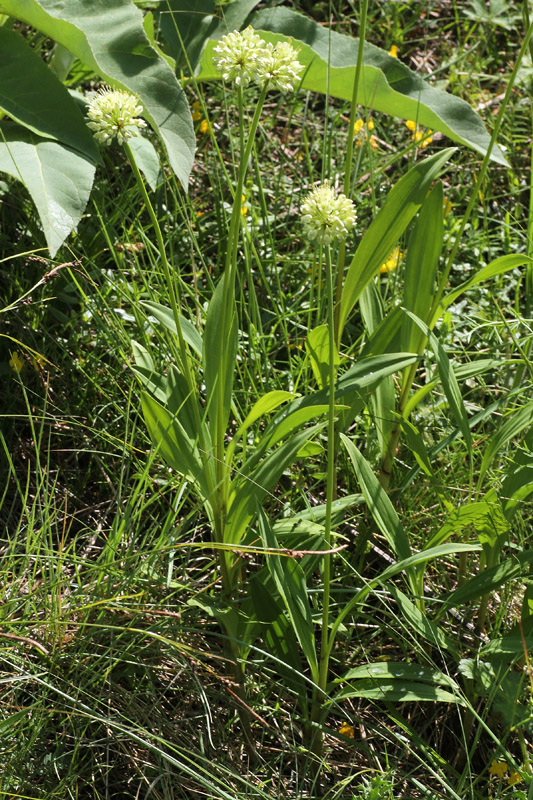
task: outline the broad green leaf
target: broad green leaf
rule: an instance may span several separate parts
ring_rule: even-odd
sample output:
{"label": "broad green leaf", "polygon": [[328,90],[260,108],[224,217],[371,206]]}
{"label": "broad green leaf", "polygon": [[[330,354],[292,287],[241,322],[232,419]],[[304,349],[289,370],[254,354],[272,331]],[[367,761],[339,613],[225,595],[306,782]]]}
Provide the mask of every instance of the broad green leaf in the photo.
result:
{"label": "broad green leaf", "polygon": [[508,539],[509,524],[503,513],[500,501],[495,496],[495,501],[488,503],[488,512],[482,523],[477,525],[478,539],[482,545],[486,560],[485,567],[492,567],[498,562],[501,551]]}
{"label": "broad green leaf", "polygon": [[502,483],[500,493],[503,505],[503,510],[506,517],[510,523],[523,502],[533,493],[533,465],[522,467],[509,473]]}
{"label": "broad green leaf", "polygon": [[[394,422],[394,413],[396,405],[394,379],[390,375],[384,377],[370,394],[370,404],[379,445],[381,456],[385,457]],[[359,299],[360,312],[366,329],[370,338],[381,325],[385,316],[385,307],[380,291],[374,282],[370,282]],[[349,413],[343,420],[343,427],[346,431],[354,419]],[[369,350],[375,356],[379,353]]]}
{"label": "broad green leaf", "polygon": [[197,483],[202,491],[204,498],[208,498],[209,494],[204,475],[196,439],[191,438],[179,421],[170,414],[166,408],[159,403],[149,394],[142,392],[141,397],[142,407],[145,420],[150,436],[158,453],[167,463],[171,467],[184,477]]}
{"label": "broad green leaf", "polygon": [[[316,651],[314,626],[307,591],[305,575],[301,567],[295,558],[281,556],[271,552],[267,552],[265,557],[268,568],[273,578],[278,592],[284,603],[288,613],[292,628],[298,639],[310,668],[313,680],[318,683],[318,663]],[[279,544],[268,519],[262,509],[258,506],[258,528],[264,548],[271,551],[279,548]]]}
{"label": "broad green leaf", "polygon": [[363,678],[379,681],[383,679],[396,680],[412,680],[422,683],[435,684],[445,686],[453,690],[459,690],[458,685],[454,679],[438,670],[413,663],[386,661],[368,663],[351,669],[341,678],[335,682],[341,682]]}
{"label": "broad green leaf", "polygon": [[160,3],[160,27],[178,68],[189,74],[194,74],[198,67],[204,47],[209,39],[217,40],[227,33],[243,27],[250,13],[260,0],[236,0],[228,5],[215,5],[214,0],[166,0]]}
{"label": "broad green leaf", "polygon": [[34,27],[75,54],[82,62],[104,78],[113,86],[125,89],[138,95],[144,107],[144,116],[161,138],[166,148],[170,164],[183,186],[187,185],[194,158],[195,138],[191,115],[186,97],[173,71],[150,44],[143,27],[142,13],[131,0],[69,0],[63,3],[56,0],[0,0],[0,10]]}
{"label": "broad green leaf", "polygon": [[[404,619],[409,625],[417,638],[420,637],[442,650],[446,650],[457,657],[457,651],[455,645],[439,626],[429,618],[427,614],[418,607],[403,592],[393,585],[389,583],[388,590],[395,600],[401,612]],[[420,675],[418,680],[424,680]]]}
{"label": "broad green leaf", "polygon": [[0,172],[5,172],[24,183],[37,209],[50,255],[54,257],[61,245],[80,221],[91,191],[95,168],[87,158],[51,139],[44,139],[15,123],[3,123],[0,130]]}
{"label": "broad green leaf", "polygon": [[530,429],[533,424],[533,400],[509,417],[503,425],[496,432],[492,434],[485,450],[479,472],[479,483],[480,485],[491,462],[498,452],[509,442],[518,436],[526,429]]}
{"label": "broad green leaf", "polygon": [[406,443],[408,447],[411,451],[420,467],[429,478],[433,473],[431,464],[427,450],[423,439],[417,427],[409,419],[401,419],[402,429],[405,435]]}
{"label": "broad green leaf", "polygon": [[533,629],[529,626],[522,626],[522,633],[519,626],[515,626],[512,630],[500,637],[492,637],[490,642],[483,646],[479,652],[481,658],[489,659],[496,659],[505,658],[506,660],[516,658],[524,658],[527,650],[530,654],[533,649]]}
{"label": "broad green leaf", "polygon": [[240,621],[238,612],[234,605],[227,605],[222,602],[220,598],[214,598],[207,595],[198,593],[187,601],[187,605],[199,607],[212,618],[216,619],[219,624],[228,637],[234,640],[239,640],[239,635]]}
{"label": "broad green leaf", "polygon": [[524,264],[531,263],[531,259],[525,255],[511,254],[498,258],[477,272],[473,277],[462,284],[443,298],[432,322],[432,326],[438,319],[444,310],[450,306],[459,296],[469,289],[493,277],[503,274]]}
{"label": "broad green leaf", "polygon": [[407,535],[393,506],[388,496],[376,477],[369,464],[355,445],[342,433],[341,438],[347,450],[355,470],[358,482],[370,511],[376,523],[388,542],[393,553],[400,559],[407,559],[412,555]]}
{"label": "broad green leaf", "polygon": [[[360,494],[351,494],[344,497],[339,498],[332,503],[332,514],[334,515],[352,507],[355,505],[361,505],[364,501],[364,497]],[[292,519],[299,520],[309,520],[312,522],[317,522],[325,519],[326,513],[326,503],[310,507],[304,511],[296,513]]]}
{"label": "broad green leaf", "polygon": [[251,578],[249,594],[253,613],[256,619],[261,626],[261,636],[264,640],[266,652],[276,659],[276,670],[282,677],[285,684],[290,688],[294,687],[303,705],[307,700],[307,684],[303,676],[303,666],[298,641],[285,612],[284,605],[280,597],[276,596],[272,578],[263,568]]}
{"label": "broad green leaf", "polygon": [[[232,398],[232,392],[238,343],[237,319],[234,307],[231,303],[228,309],[224,307],[226,273],[219,282],[210,300],[206,320],[203,339],[203,355],[204,379],[206,388],[207,412],[212,424],[226,424],[229,417]],[[230,314],[230,323],[224,327],[228,332],[227,339],[222,341],[223,316]],[[219,382],[223,382],[221,394]]]}
{"label": "broad green leaf", "polygon": [[[177,418],[189,436],[191,440],[195,440],[199,434],[198,429],[197,420],[202,420],[203,415],[203,411],[198,402],[198,400],[192,397],[185,378],[174,365],[170,365],[167,378],[167,396],[166,407],[169,413]],[[208,451],[210,447],[209,432],[207,427],[204,423],[202,426],[204,441],[204,445]],[[195,414],[194,403],[197,406]]]}
{"label": "broad green leaf", "polygon": [[368,679],[362,679],[353,685],[345,688],[335,695],[335,701],[356,697],[394,703],[409,702],[422,702],[420,701],[450,703],[467,707],[467,702],[459,695],[435,686],[409,680],[380,678],[376,680]]}
{"label": "broad green leaf", "polygon": [[[428,322],[436,286],[437,268],[443,245],[443,195],[442,184],[439,180],[422,205],[408,242],[405,270],[403,306],[425,322]],[[424,339],[424,334],[409,319],[403,318],[401,348],[404,352],[418,352]]]}
{"label": "broad green leaf", "polygon": [[231,485],[225,531],[226,542],[239,543],[246,531],[248,526],[255,516],[257,511],[257,504],[261,504],[265,496],[272,492],[284,471],[295,459],[300,449],[305,442],[323,429],[326,422],[295,433],[289,440],[264,457],[262,461],[257,465],[257,457],[248,459],[244,464],[237,478],[233,480]]}
{"label": "broad green leaf", "polygon": [[400,344],[400,333],[403,320],[403,313],[400,306],[396,306],[387,313],[368,338],[361,352],[361,358],[365,358],[398,351]]}
{"label": "broad green leaf", "polygon": [[363,236],[346,274],[341,298],[339,331],[341,332],[352,309],[366,287],[379,270],[390,254],[423,202],[434,179],[438,177],[444,165],[455,149],[448,148],[418,163],[402,176],[388,194],[383,205]]}
{"label": "broad green leaf", "polygon": [[[362,605],[368,596],[377,586],[385,584],[391,578],[405,570],[408,576],[413,576],[413,568],[439,557],[464,552],[472,552],[481,550],[480,544],[467,544],[455,543],[453,544],[443,544],[436,547],[425,549],[391,565],[375,578],[370,581],[349,600],[339,613],[335,621],[330,634],[330,641],[334,641],[336,633],[343,621],[358,605]],[[347,439],[342,433],[340,438]]]}
{"label": "broad green leaf", "polygon": [[274,390],[267,393],[256,402],[235,434],[228,446],[226,459],[226,463],[230,465],[232,458],[236,443],[251,426],[259,419],[272,412],[283,403],[290,399],[294,398],[294,393],[281,390]]}
{"label": "broad green leaf", "polygon": [[[328,384],[329,372],[329,329],[327,325],[321,325],[309,332],[305,342],[305,346],[310,358],[313,372],[316,382],[320,388],[326,388]],[[336,367],[340,364],[340,360],[336,346],[334,348],[334,363]]]}
{"label": "broad green leaf", "polygon": [[131,345],[135,363],[136,366],[146,369],[148,371],[155,371],[155,366],[153,360],[148,350],[142,345],[134,340],[131,340]]}
{"label": "broad green leaf", "polygon": [[[340,413],[344,424],[350,424],[354,417],[363,407],[367,396],[386,376],[399,371],[416,361],[417,356],[401,353],[388,353],[380,356],[359,359],[356,364],[339,377],[335,389],[335,398],[337,403],[345,403],[350,405],[350,411]],[[271,422],[263,436],[264,446],[271,446],[285,438],[289,433],[308,421],[328,411],[328,397],[326,389],[294,400]]]}
{"label": "broad green leaf", "polygon": [[310,404],[304,405],[297,400],[293,405],[291,402],[290,411],[277,419],[272,421],[263,435],[263,447],[271,447],[287,438],[288,435],[296,431],[304,424],[309,421],[327,413],[330,407],[325,403]]}
{"label": "broad green leaf", "polygon": [[[141,301],[141,305],[163,325],[168,330],[177,336],[177,330],[174,318],[171,309],[160,304],[150,301]],[[200,334],[188,319],[180,315],[180,320],[183,336],[186,342],[197,355],[201,356],[203,348],[202,338]]]}
{"label": "broad green leaf", "polygon": [[155,148],[150,140],[143,136],[135,136],[130,138],[129,145],[138,167],[144,175],[147,183],[152,191],[155,192],[157,188],[162,182],[163,179],[159,157]]}
{"label": "broad green leaf", "polygon": [[457,378],[443,347],[435,335],[424,322],[406,309],[405,312],[412,321],[427,337],[434,353],[442,386],[455,420],[462,433],[470,455],[472,455],[472,438],[468,418]]}
{"label": "broad green leaf", "polygon": [[167,382],[166,378],[150,369],[140,366],[133,365],[131,368],[133,373],[137,376],[145,390],[156,398],[160,402],[164,404],[166,403],[167,391]]}
{"label": "broad green leaf", "polygon": [[427,548],[413,555],[386,568],[377,579],[382,583],[402,571],[407,571],[412,566],[424,563],[435,558],[452,554],[457,554],[461,552],[475,552],[481,549],[480,544],[471,544],[452,543],[448,544],[444,544],[431,548]]}
{"label": "broad green leaf", "polygon": [[83,154],[92,161],[100,160],[99,151],[79,109],[67,90],[50,69],[20,34],[0,26],[0,108],[10,117],[43,138],[49,138],[62,143]]}
{"label": "broad green leaf", "polygon": [[[483,155],[491,141],[480,117],[461,99],[432,87],[400,61],[374,45],[364,42],[363,69],[357,103],[378,111],[405,119],[416,120],[419,124],[441,132],[453,140],[467,145]],[[302,79],[302,88],[351,101],[353,92],[353,83],[358,54],[359,41],[349,35],[341,34],[302,15],[285,8],[274,8],[258,11],[247,20],[267,41],[276,42],[282,39],[294,39],[300,50],[298,59],[307,68]],[[221,77],[214,68],[212,58],[213,42],[209,41],[204,52],[199,80],[211,80]],[[492,159],[506,166],[506,161],[501,150],[495,146],[492,153]]]}
{"label": "broad green leaf", "polygon": [[495,566],[484,570],[467,581],[448,595],[441,599],[445,604],[445,608],[460,606],[472,600],[476,600],[486,594],[497,589],[509,581],[526,576],[529,566],[533,561],[533,550],[516,554]]}
{"label": "broad green leaf", "polygon": [[430,548],[436,546],[442,543],[452,536],[456,539],[461,536],[466,527],[472,527],[476,530],[482,524],[490,510],[490,504],[484,501],[470,502],[454,508],[450,512],[446,521],[430,539],[425,547]]}

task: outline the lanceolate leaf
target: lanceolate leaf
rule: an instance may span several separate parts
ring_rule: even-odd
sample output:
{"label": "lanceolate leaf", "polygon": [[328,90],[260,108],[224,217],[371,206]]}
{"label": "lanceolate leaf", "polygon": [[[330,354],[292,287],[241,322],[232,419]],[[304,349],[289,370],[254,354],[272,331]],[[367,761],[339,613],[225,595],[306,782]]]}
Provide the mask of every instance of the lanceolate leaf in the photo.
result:
{"label": "lanceolate leaf", "polygon": [[[437,268],[443,245],[443,195],[442,182],[438,181],[422,205],[408,242],[404,282],[404,307],[425,322],[429,322],[429,316],[435,291]],[[418,353],[420,344],[425,336],[408,318],[403,318],[401,350]]]}
{"label": "lanceolate leaf", "polygon": [[[177,330],[175,321],[171,309],[158,303],[150,301],[141,301],[141,305],[162,324],[165,328],[173,333],[177,336]],[[202,338],[200,334],[188,319],[180,315],[180,322],[184,339],[197,355],[202,356]]]}
{"label": "lanceolate leaf", "polygon": [[470,454],[472,454],[472,438],[467,415],[458,381],[445,350],[435,335],[426,324],[408,310],[405,312],[412,321],[427,337],[434,353],[442,386],[454,417],[463,435]]}
{"label": "lanceolate leaf", "polygon": [[92,186],[95,168],[93,163],[80,154],[51,139],[44,139],[15,123],[4,123],[1,128],[0,153],[0,172],[5,172],[24,183],[37,209],[51,257],[55,255],[60,246],[80,220],[89,197]]}
{"label": "lanceolate leaf", "polygon": [[[372,44],[365,43],[363,72],[357,102],[373,109],[405,119],[416,120],[419,124],[441,132],[457,142],[465,144],[482,154],[486,152],[490,139],[481,119],[465,101],[432,87],[400,61]],[[269,41],[292,38],[300,48],[299,61],[307,67],[302,83],[302,89],[324,93],[351,101],[359,40],[333,31],[302,15],[285,8],[272,8],[255,12],[247,21]],[[215,42],[209,41],[203,54],[200,80],[210,80],[221,77],[212,64],[212,52]],[[502,164],[507,163],[501,149],[494,147],[492,159]]]}
{"label": "lanceolate leaf", "polygon": [[432,328],[436,322],[444,309],[453,303],[462,294],[474,286],[478,285],[484,281],[531,262],[531,260],[527,255],[517,254],[509,254],[496,259],[478,271],[474,276],[444,297],[441,302],[431,323]]}
{"label": "lanceolate leaf", "polygon": [[386,260],[423,202],[433,182],[452,153],[454,149],[447,149],[415,165],[398,181],[388,194],[384,204],[362,238],[346,274],[340,306],[339,337],[352,309],[366,287]]}
{"label": "lanceolate leaf", "polygon": [[266,559],[268,568],[287,610],[291,624],[308,662],[314,680],[318,682],[318,666],[315,641],[314,628],[307,591],[305,576],[301,565],[294,559],[267,552],[280,547],[275,534],[264,512],[258,506],[258,527],[264,547],[267,549]]}
{"label": "lanceolate leaf", "polygon": [[63,3],[56,0],[0,0],[0,10],[36,28],[71,51],[84,63],[113,85],[138,95],[145,109],[144,115],[161,137],[165,145],[172,168],[183,185],[187,185],[194,158],[195,138],[191,116],[186,98],[172,70],[151,46],[144,30],[142,14],[131,0],[69,0]]}
{"label": "lanceolate leaf", "polygon": [[382,533],[387,539],[394,555],[399,559],[405,559],[411,557],[411,550],[407,535],[393,506],[386,493],[379,483],[370,466],[358,449],[347,437],[341,434],[342,440],[347,450],[355,470],[360,487],[372,515]]}
{"label": "lanceolate leaf", "polygon": [[499,430],[492,436],[484,453],[480,469],[479,478],[480,484],[492,460],[502,447],[525,430],[530,429],[533,424],[533,400],[521,408],[506,420]]}
{"label": "lanceolate leaf", "polygon": [[196,439],[192,439],[180,422],[169,413],[167,409],[160,404],[150,395],[144,392],[141,395],[143,412],[150,436],[158,452],[168,464],[181,475],[190,480],[196,481],[202,489],[204,497],[208,497],[209,493],[198,450]]}

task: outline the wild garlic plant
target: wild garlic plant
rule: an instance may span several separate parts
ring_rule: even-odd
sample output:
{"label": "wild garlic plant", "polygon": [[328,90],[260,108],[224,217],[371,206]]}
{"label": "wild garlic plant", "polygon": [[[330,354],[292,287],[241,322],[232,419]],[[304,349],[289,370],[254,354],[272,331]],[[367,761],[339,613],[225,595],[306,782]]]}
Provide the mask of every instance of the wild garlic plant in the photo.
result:
{"label": "wild garlic plant", "polygon": [[[146,309],[168,333],[174,363],[161,373],[148,349],[133,341],[134,371],[142,386],[141,403],[147,427],[157,452],[183,481],[188,481],[200,499],[218,558],[221,590],[218,595],[198,597],[193,601],[218,621],[225,635],[238,693],[244,701],[245,662],[256,642],[274,658],[299,703],[313,754],[321,756],[324,720],[331,703],[340,696],[335,678],[331,681],[330,658],[342,624],[360,614],[366,597],[377,587],[402,573],[413,601],[401,593],[402,607],[410,619],[423,612],[423,565],[446,554],[479,549],[478,545],[436,542],[415,554],[381,483],[346,432],[369,402],[393,426],[381,436],[390,461],[399,437],[392,373],[401,372],[406,399],[428,339],[434,351],[447,399],[466,437],[468,424],[455,377],[432,329],[446,300],[441,292],[449,272],[436,280],[442,237],[442,188],[437,179],[454,151],[451,147],[414,164],[392,189],[366,231],[354,230],[357,209],[350,198],[353,138],[349,136],[342,192],[325,180],[303,200],[301,222],[294,229],[316,247],[325,275],[328,315],[307,333],[306,347],[318,388],[299,397],[289,391],[269,391],[255,402],[229,431],[235,409],[234,378],[240,343],[235,287],[239,273],[243,192],[267,91],[295,92],[305,70],[291,41],[267,42],[250,27],[224,35],[213,49],[213,62],[235,98],[238,120],[239,147],[235,183],[227,186],[232,198],[222,275],[211,297],[200,329],[188,319],[179,289],[180,283],[167,257],[164,236],[130,143],[144,126],[139,100],[121,91],[103,91],[92,97],[87,115],[98,142],[106,146],[115,141],[124,148],[151,219],[170,304],[145,303]],[[331,608],[332,555],[338,549],[333,510],[350,506],[350,497],[337,504],[336,453],[341,440],[348,451],[364,495],[395,559],[391,566],[358,589],[334,617]],[[327,440],[325,505],[314,523],[296,516],[270,521],[263,507],[285,471],[311,439],[324,434]],[[409,240],[403,304],[385,316],[374,281],[418,212],[419,216]],[[357,361],[345,370],[342,349],[344,327],[358,305],[369,335]],[[360,47],[350,112],[350,130],[354,130],[363,51]],[[516,258],[492,264],[476,276],[475,283],[517,265]],[[263,554],[265,565],[249,575],[244,572],[242,555],[250,552]],[[322,580],[314,603],[321,619],[319,640],[307,585],[316,582],[319,574]],[[367,677],[356,677],[341,697],[361,697]],[[250,84],[260,88],[249,125],[247,111]],[[384,686],[405,676],[405,670],[393,674],[376,668]],[[359,239],[353,258],[345,265],[351,232]],[[262,437],[250,447],[249,434],[261,422]],[[402,423],[416,402],[413,397],[402,410]],[[243,714],[243,723],[250,743],[249,719]],[[367,2],[362,3],[362,41]],[[423,249],[429,234],[435,246]]]}

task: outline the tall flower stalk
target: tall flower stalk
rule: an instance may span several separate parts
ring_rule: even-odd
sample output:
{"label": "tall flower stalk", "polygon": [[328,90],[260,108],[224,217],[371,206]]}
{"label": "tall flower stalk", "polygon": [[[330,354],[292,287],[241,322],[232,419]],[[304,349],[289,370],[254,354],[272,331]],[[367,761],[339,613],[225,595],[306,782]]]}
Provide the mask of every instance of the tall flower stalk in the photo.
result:
{"label": "tall flower stalk", "polygon": [[[327,300],[328,356],[328,386],[327,461],[326,507],[324,527],[324,543],[326,552],[322,562],[322,611],[318,685],[314,691],[312,705],[312,722],[319,726],[328,679],[329,658],[332,647],[329,634],[329,619],[332,557],[331,552],[332,524],[332,508],[336,492],[335,394],[337,351],[335,336],[335,279],[330,244],[337,239],[344,241],[357,220],[353,202],[342,193],[337,195],[331,186],[326,183],[312,191],[302,206],[302,222],[305,234],[320,247],[319,259],[325,253],[325,279]],[[312,751],[319,756],[322,749],[322,736],[317,728],[312,736]]]}
{"label": "tall flower stalk", "polygon": [[[217,494],[217,507],[220,523],[223,529],[226,514],[230,482],[230,475],[225,456],[225,437],[227,428],[226,409],[224,405],[224,382],[222,377],[235,367],[229,361],[227,346],[236,313],[235,294],[235,284],[237,273],[238,247],[242,216],[243,190],[263,106],[269,89],[276,89],[285,93],[295,89],[304,67],[297,61],[297,52],[289,42],[279,42],[275,46],[262,40],[249,26],[243,32],[234,31],[223,37],[214,49],[214,62],[224,80],[234,82],[236,86],[240,137],[240,156],[233,195],[233,204],[229,225],[223,281],[223,295],[219,345],[220,378],[217,388],[218,396],[215,438],[215,463]],[[261,88],[245,142],[244,88],[251,82],[258,84]]]}

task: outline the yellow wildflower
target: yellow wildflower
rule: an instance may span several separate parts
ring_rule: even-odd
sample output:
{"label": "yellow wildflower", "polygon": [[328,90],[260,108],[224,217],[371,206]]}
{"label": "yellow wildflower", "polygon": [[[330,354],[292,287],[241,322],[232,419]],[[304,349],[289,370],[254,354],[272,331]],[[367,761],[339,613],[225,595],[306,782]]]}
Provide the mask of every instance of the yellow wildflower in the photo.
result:
{"label": "yellow wildflower", "polygon": [[432,134],[431,130],[426,133],[418,130],[414,132],[413,137],[414,143],[423,148],[427,147],[433,141]]}
{"label": "yellow wildflower", "polygon": [[17,373],[21,372],[24,366],[24,362],[20,355],[18,351],[14,351],[11,358],[9,362],[9,366]]}
{"label": "yellow wildflower", "polygon": [[389,53],[392,57],[397,58],[398,58],[398,48],[396,45],[392,45],[389,51]]}
{"label": "yellow wildflower", "polygon": [[499,761],[496,759],[494,759],[491,764],[489,768],[489,774],[498,776],[499,778],[503,778],[507,770],[507,763],[503,761]]}
{"label": "yellow wildflower", "polygon": [[194,101],[192,107],[192,118],[195,122],[199,121],[202,117],[201,110],[200,112],[201,105],[199,101]]}
{"label": "yellow wildflower", "polygon": [[248,206],[245,205],[246,200],[246,196],[242,193],[241,200],[241,213],[243,216],[247,215],[248,211]]}
{"label": "yellow wildflower", "polygon": [[520,782],[521,782],[521,777],[519,772],[515,770],[511,772],[511,773],[507,780],[507,781],[510,786],[515,785]]}
{"label": "yellow wildflower", "polygon": [[396,269],[400,261],[403,256],[403,254],[399,247],[395,247],[394,249],[387,259],[381,266],[379,272],[383,274],[390,272]]}
{"label": "yellow wildflower", "polygon": [[450,213],[452,209],[452,204],[450,200],[446,198],[444,198],[443,203],[443,215],[445,219]]}
{"label": "yellow wildflower", "polygon": [[201,123],[200,124],[199,129],[202,134],[204,134],[210,131],[211,127],[207,119],[203,119]]}
{"label": "yellow wildflower", "polygon": [[427,147],[433,140],[432,137],[432,133],[431,129],[426,132],[420,131],[416,122],[412,120],[407,120],[405,123],[406,127],[413,133],[413,140],[415,144],[423,148]]}
{"label": "yellow wildflower", "polygon": [[343,722],[339,730],[340,734],[349,738],[353,739],[355,735],[355,728],[347,723]]}
{"label": "yellow wildflower", "polygon": [[356,140],[357,147],[361,147],[368,140],[373,149],[378,149],[379,146],[376,137],[368,134],[375,129],[374,123],[372,119],[370,119],[365,123],[363,119],[359,118],[354,122],[354,137]]}

